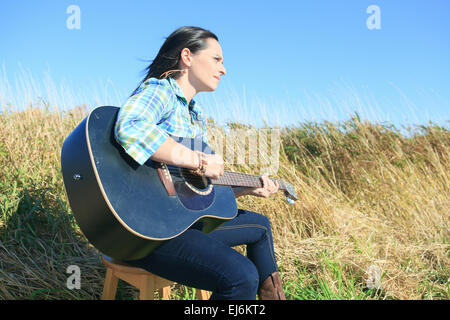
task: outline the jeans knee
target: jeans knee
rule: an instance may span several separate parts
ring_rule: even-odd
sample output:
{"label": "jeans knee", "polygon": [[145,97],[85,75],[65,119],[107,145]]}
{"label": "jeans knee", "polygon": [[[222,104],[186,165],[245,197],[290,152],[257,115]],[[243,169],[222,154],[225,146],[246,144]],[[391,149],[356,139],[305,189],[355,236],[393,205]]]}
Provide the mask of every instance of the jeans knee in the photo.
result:
{"label": "jeans knee", "polygon": [[261,227],[260,230],[263,231],[262,237],[267,236],[270,240],[271,238],[271,232],[272,234],[271,227],[270,219],[263,215],[259,215],[257,220],[257,224]]}
{"label": "jeans knee", "polygon": [[259,213],[246,211],[249,213],[253,215],[252,218],[252,223],[254,223],[266,228],[267,229],[269,230],[271,228],[270,219],[264,215]]}
{"label": "jeans knee", "polygon": [[262,226],[266,227],[269,231],[271,229],[270,220],[266,216],[262,215],[261,214],[259,218],[260,222],[259,222]]}

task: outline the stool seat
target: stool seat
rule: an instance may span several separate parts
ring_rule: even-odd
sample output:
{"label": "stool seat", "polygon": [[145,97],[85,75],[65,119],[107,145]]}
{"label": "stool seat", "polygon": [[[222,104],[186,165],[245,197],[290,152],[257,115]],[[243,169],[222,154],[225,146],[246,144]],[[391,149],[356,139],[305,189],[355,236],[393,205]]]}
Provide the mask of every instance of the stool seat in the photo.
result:
{"label": "stool seat", "polygon": [[[114,300],[116,295],[117,287],[119,279],[123,280],[139,289],[140,293],[140,300],[154,300],[154,291],[159,290],[160,297],[165,300],[170,299],[171,286],[176,283],[174,282],[160,277],[144,269],[132,266],[120,261],[115,260],[109,257],[102,255],[101,258],[102,263],[106,266],[106,274],[102,296],[101,300]],[[206,291],[197,289],[196,292],[198,300],[205,300],[209,299],[210,294]]]}
{"label": "stool seat", "polygon": [[104,265],[108,268],[119,271],[127,273],[140,274],[148,274],[151,273],[144,269],[137,267],[132,266],[121,261],[115,260],[109,257],[105,256],[101,256],[101,260]]}

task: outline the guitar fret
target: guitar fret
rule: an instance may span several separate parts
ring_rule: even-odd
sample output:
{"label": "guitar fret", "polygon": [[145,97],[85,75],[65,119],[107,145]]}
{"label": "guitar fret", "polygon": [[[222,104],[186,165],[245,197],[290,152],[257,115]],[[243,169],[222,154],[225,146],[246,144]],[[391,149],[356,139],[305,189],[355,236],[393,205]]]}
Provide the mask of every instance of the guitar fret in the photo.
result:
{"label": "guitar fret", "polygon": [[[260,176],[249,174],[230,171],[225,171],[223,176],[218,179],[212,179],[212,184],[225,185],[235,186],[256,187],[262,187],[263,185],[261,179],[260,181]],[[275,178],[269,178],[273,181],[277,181],[279,185],[279,189],[285,190],[286,186],[283,180]]]}

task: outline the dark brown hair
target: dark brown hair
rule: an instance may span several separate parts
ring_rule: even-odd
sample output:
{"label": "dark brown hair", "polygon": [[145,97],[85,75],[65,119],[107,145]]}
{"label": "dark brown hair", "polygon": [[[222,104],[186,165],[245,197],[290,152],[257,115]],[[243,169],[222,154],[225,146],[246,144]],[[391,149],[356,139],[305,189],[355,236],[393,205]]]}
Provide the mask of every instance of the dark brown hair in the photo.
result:
{"label": "dark brown hair", "polygon": [[206,41],[208,38],[212,38],[218,41],[218,37],[213,33],[200,27],[185,26],[177,29],[173,32],[166,39],[155,58],[147,68],[142,71],[147,74],[135,90],[132,95],[136,92],[143,82],[150,78],[164,79],[168,77],[169,75],[175,79],[179,77],[180,75],[179,65],[181,52],[184,48],[187,48],[194,54],[200,50],[205,49],[207,45]]}

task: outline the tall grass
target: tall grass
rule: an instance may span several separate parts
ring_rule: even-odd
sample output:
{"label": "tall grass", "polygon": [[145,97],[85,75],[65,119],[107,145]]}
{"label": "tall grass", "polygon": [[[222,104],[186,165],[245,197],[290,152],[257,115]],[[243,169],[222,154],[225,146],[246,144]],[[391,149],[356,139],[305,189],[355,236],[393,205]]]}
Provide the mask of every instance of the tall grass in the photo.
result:
{"label": "tall grass", "polygon": [[[366,122],[355,113],[349,120],[340,122],[311,122],[282,128],[278,177],[290,182],[296,189],[299,199],[294,205],[288,205],[281,193],[270,198],[240,197],[237,202],[242,208],[266,214],[271,219],[276,253],[288,299],[449,299],[449,225],[450,131],[433,123],[408,129],[408,136],[392,125]],[[101,294],[105,272],[96,251],[83,236],[74,219],[65,194],[60,167],[60,152],[64,139],[88,113],[84,106],[62,111],[48,103],[41,102],[17,109],[12,105],[4,107],[0,114],[0,259],[0,299],[98,299]],[[66,282],[69,275],[65,271],[70,264],[81,267],[81,289],[67,290]],[[190,299],[195,296],[192,288],[176,286],[173,299]],[[137,291],[121,282],[117,298],[137,298]],[[226,169],[259,174],[257,166],[227,164]]]}

